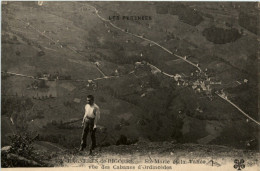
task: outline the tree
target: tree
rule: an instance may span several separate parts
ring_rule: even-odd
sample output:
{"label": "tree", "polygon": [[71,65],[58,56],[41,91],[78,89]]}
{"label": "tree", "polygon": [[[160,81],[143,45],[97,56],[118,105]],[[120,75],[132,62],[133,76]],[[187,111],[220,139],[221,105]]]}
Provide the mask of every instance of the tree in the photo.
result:
{"label": "tree", "polygon": [[44,80],[40,80],[38,84],[38,87],[41,88],[48,88],[50,87],[46,85],[46,81]]}

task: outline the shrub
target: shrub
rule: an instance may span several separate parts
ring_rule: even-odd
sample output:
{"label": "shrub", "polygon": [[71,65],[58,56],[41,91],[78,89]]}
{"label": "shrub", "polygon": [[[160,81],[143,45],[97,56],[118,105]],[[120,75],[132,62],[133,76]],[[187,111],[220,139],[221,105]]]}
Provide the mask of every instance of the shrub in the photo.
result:
{"label": "shrub", "polygon": [[175,139],[175,140],[179,141],[183,136],[181,131],[177,129],[174,129],[172,133],[171,138]]}
{"label": "shrub", "polygon": [[121,118],[120,123],[120,125],[129,126],[131,124],[123,118]]}
{"label": "shrub", "polygon": [[117,140],[116,145],[127,145],[127,137],[124,135],[120,135],[119,139]]}
{"label": "shrub", "polygon": [[17,56],[20,56],[21,52],[19,51],[17,51],[15,52]]}
{"label": "shrub", "polygon": [[145,126],[147,124],[145,120],[143,119],[139,119],[141,120],[138,120],[137,124],[143,126]]}
{"label": "shrub", "polygon": [[13,36],[12,40],[13,39],[15,41],[17,41],[17,36]]}
{"label": "shrub", "polygon": [[27,158],[31,156],[32,154],[33,149],[32,145],[33,139],[31,138],[26,134],[24,135],[16,135],[10,136],[11,142],[11,148],[10,152],[14,154],[16,154]]}
{"label": "shrub", "polygon": [[114,128],[114,129],[118,131],[122,129],[120,128],[122,128],[120,124],[116,124]]}
{"label": "shrub", "polygon": [[44,51],[40,51],[36,54],[40,57],[40,56],[44,56],[45,54],[45,52]]}
{"label": "shrub", "polygon": [[[16,134],[8,137],[11,139],[11,147],[8,153],[16,154],[16,155],[24,157],[28,159],[33,159],[33,145],[32,147],[33,138],[29,137],[27,134],[23,135],[18,135]],[[1,166],[4,167],[20,167],[25,166],[23,162],[22,164],[21,161],[20,161],[9,159],[7,158],[7,154],[6,153],[1,155]]]}
{"label": "shrub", "polygon": [[48,88],[50,87],[46,84],[45,80],[40,80],[38,84],[38,87],[41,88]]}

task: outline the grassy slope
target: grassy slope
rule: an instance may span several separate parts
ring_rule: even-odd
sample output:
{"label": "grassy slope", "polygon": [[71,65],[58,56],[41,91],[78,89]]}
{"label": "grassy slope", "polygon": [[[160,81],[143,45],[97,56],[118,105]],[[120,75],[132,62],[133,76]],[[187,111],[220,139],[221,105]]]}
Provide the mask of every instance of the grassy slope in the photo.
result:
{"label": "grassy slope", "polygon": [[[71,75],[73,79],[89,79],[102,76],[91,63],[97,60],[101,62],[101,67],[106,74],[110,74],[117,68],[127,73],[134,68],[132,64],[138,60],[146,60],[170,73],[182,73],[189,74],[195,70],[185,63],[176,64],[169,61],[177,59],[155,46],[150,47],[142,45],[143,41],[110,28],[113,33],[108,34],[105,24],[88,10],[77,10],[81,7],[81,3],[62,3],[62,9],[60,4],[56,2],[48,2],[42,7],[35,7],[31,8],[26,5],[19,6],[20,3],[11,3],[6,7],[16,17],[28,21],[41,31],[45,30],[47,35],[56,41],[76,49],[81,55],[56,45],[49,45],[50,41],[31,29],[25,27],[24,23],[6,17],[6,22],[11,26],[22,31],[17,35],[19,44],[2,43],[2,70],[17,72],[34,76],[38,72],[47,72],[52,73],[56,71]],[[72,139],[71,144],[76,145],[81,133],[81,129],[58,129],[54,127],[40,128],[53,120],[59,122],[82,117],[82,106],[84,106],[84,99],[88,93],[94,94],[103,114],[100,124],[107,127],[110,134],[114,137],[124,134],[130,137],[137,137],[141,136],[148,137],[152,140],[170,140],[172,133],[175,129],[174,120],[179,110],[189,109],[194,116],[183,121],[189,126],[183,136],[184,141],[194,141],[210,134],[216,134],[206,129],[210,121],[197,119],[196,114],[208,118],[212,118],[217,122],[212,124],[218,128],[218,134],[227,127],[232,119],[243,119],[240,123],[245,126],[245,130],[251,130],[251,126],[245,122],[240,113],[217,97],[212,101],[201,97],[189,89],[181,88],[171,85],[169,89],[151,82],[157,79],[161,81],[165,79],[158,77],[151,81],[149,75],[136,79],[133,75],[114,80],[99,81],[98,86],[100,87],[96,92],[87,88],[85,83],[71,82],[77,88],[70,92],[57,84],[58,98],[54,100],[47,100],[43,101],[33,100],[37,110],[44,110],[44,119],[35,120],[36,124],[29,124],[44,135],[51,134],[56,135],[60,134],[65,135],[70,134],[67,139]],[[148,3],[144,6],[131,4],[109,3],[94,3],[101,12],[102,16],[113,15],[115,10],[121,15],[134,14],[138,15],[142,11],[142,15],[152,15],[153,19],[150,24],[153,28],[147,29],[147,23],[125,22],[116,22],[117,25],[139,34],[143,33],[149,38],[159,43],[173,51],[178,49],[177,54],[186,55],[191,55],[192,61],[201,63],[203,68],[211,66],[218,78],[227,83],[248,78],[250,83],[255,81],[254,77],[242,72],[254,63],[253,59],[248,60],[249,56],[255,53],[256,47],[251,46],[256,39],[255,35],[249,34],[232,43],[221,45],[215,45],[204,38],[201,32],[213,22],[207,18],[197,26],[192,26],[182,22],[174,15],[157,15],[154,6]],[[11,92],[24,92],[25,84],[30,84],[30,80],[13,77],[7,79],[5,84],[11,83]],[[241,94],[235,93],[234,101],[241,105],[246,101],[254,96],[249,96],[240,101],[241,97],[251,93],[255,84],[250,84]],[[115,130],[115,125],[120,124],[120,115],[131,112],[130,125],[124,126],[119,130]],[[140,86],[146,79],[148,83],[148,88],[154,88],[155,92],[149,92],[145,98],[140,97],[146,90],[140,90]],[[166,34],[161,25],[179,38],[165,42]],[[256,116],[256,103],[249,103],[250,107],[242,109]],[[34,44],[39,43],[45,52],[44,56],[40,57],[36,55],[40,49]],[[33,42],[32,46],[27,44],[22,40],[21,35]],[[199,106],[205,109],[202,115],[194,110]],[[137,124],[140,119],[146,120],[146,125],[142,126]],[[81,99],[80,105],[71,101],[76,97]],[[222,143],[229,144],[232,140],[223,140],[215,143]],[[226,17],[215,16],[217,20],[226,20]],[[19,57],[14,53],[18,50],[22,53]],[[71,102],[71,106],[64,106],[64,102]],[[124,43],[129,39],[134,40],[134,43]],[[166,16],[171,22],[162,22]],[[229,70],[232,75],[228,76],[224,69]],[[127,13],[122,6],[132,10]],[[236,131],[238,127],[234,126],[229,129]],[[113,138],[108,138],[109,142],[114,143]],[[144,57],[139,57],[140,53],[144,53]],[[245,131],[241,137],[249,133]],[[199,5],[198,8],[208,8]],[[169,109],[164,108],[169,103]],[[221,21],[215,25],[220,26]],[[38,15],[30,15],[36,12]],[[223,58],[225,62],[218,60]],[[170,94],[169,98],[163,98]],[[110,10],[110,6],[115,9]],[[245,62],[237,63],[241,60]],[[218,64],[223,67],[218,68]],[[19,82],[19,87],[15,83]],[[249,138],[254,137],[254,133]],[[250,74],[254,71],[249,70]],[[6,15],[4,10],[3,15]]]}

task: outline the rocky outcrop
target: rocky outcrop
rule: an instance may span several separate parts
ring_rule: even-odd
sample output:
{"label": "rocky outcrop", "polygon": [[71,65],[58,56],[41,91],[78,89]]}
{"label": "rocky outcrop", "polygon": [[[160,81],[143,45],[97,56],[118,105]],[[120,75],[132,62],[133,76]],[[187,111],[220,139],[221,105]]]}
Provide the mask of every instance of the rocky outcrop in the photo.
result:
{"label": "rocky outcrop", "polygon": [[10,153],[8,154],[7,155],[7,160],[17,161],[15,162],[20,163],[24,166],[37,167],[43,166],[42,165],[32,160],[26,159],[25,157],[21,157],[21,156],[14,154]]}
{"label": "rocky outcrop", "polygon": [[[43,166],[41,164],[37,162],[26,158],[18,155],[16,154],[11,153],[11,148],[13,147],[9,146],[4,146],[6,147],[2,147],[1,152],[2,167],[9,167],[2,164],[4,163],[8,163],[17,164],[17,166],[21,166],[28,167],[28,166],[33,167],[39,167]],[[11,167],[13,167],[12,165]]]}

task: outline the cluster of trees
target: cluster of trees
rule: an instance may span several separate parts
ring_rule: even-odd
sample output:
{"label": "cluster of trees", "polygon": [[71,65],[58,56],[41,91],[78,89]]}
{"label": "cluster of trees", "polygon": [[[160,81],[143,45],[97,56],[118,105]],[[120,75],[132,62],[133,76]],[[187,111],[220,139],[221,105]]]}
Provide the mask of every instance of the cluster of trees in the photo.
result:
{"label": "cluster of trees", "polygon": [[47,85],[45,80],[37,80],[35,81],[26,87],[28,88],[39,89],[37,88],[46,89],[50,87]]}
{"label": "cluster of trees", "polygon": [[164,4],[159,4],[156,6],[156,10],[157,14],[168,14],[168,13],[172,15],[177,15],[181,21],[185,23],[190,25],[195,26],[199,24],[204,20],[201,13],[197,11],[190,7],[183,5],[185,4],[179,3],[162,3]]}
{"label": "cluster of trees", "polygon": [[228,29],[220,28],[213,26],[208,28],[207,28],[203,30],[203,36],[205,36],[207,40],[212,42],[216,44],[223,44],[236,41],[238,39],[242,36],[241,35],[238,30],[234,28]]}
{"label": "cluster of trees", "polygon": [[34,99],[39,100],[43,100],[53,98],[53,95],[51,94],[48,95],[36,96],[31,97]]}
{"label": "cluster of trees", "polygon": [[[198,25],[204,20],[201,14],[197,11],[196,11],[192,8],[184,6],[183,9],[182,7],[178,13],[179,19],[180,20],[185,23],[193,26],[197,26]],[[176,8],[175,7],[173,11],[171,7],[169,13],[172,14],[172,10],[173,12]],[[174,12],[173,15],[175,15]]]}

